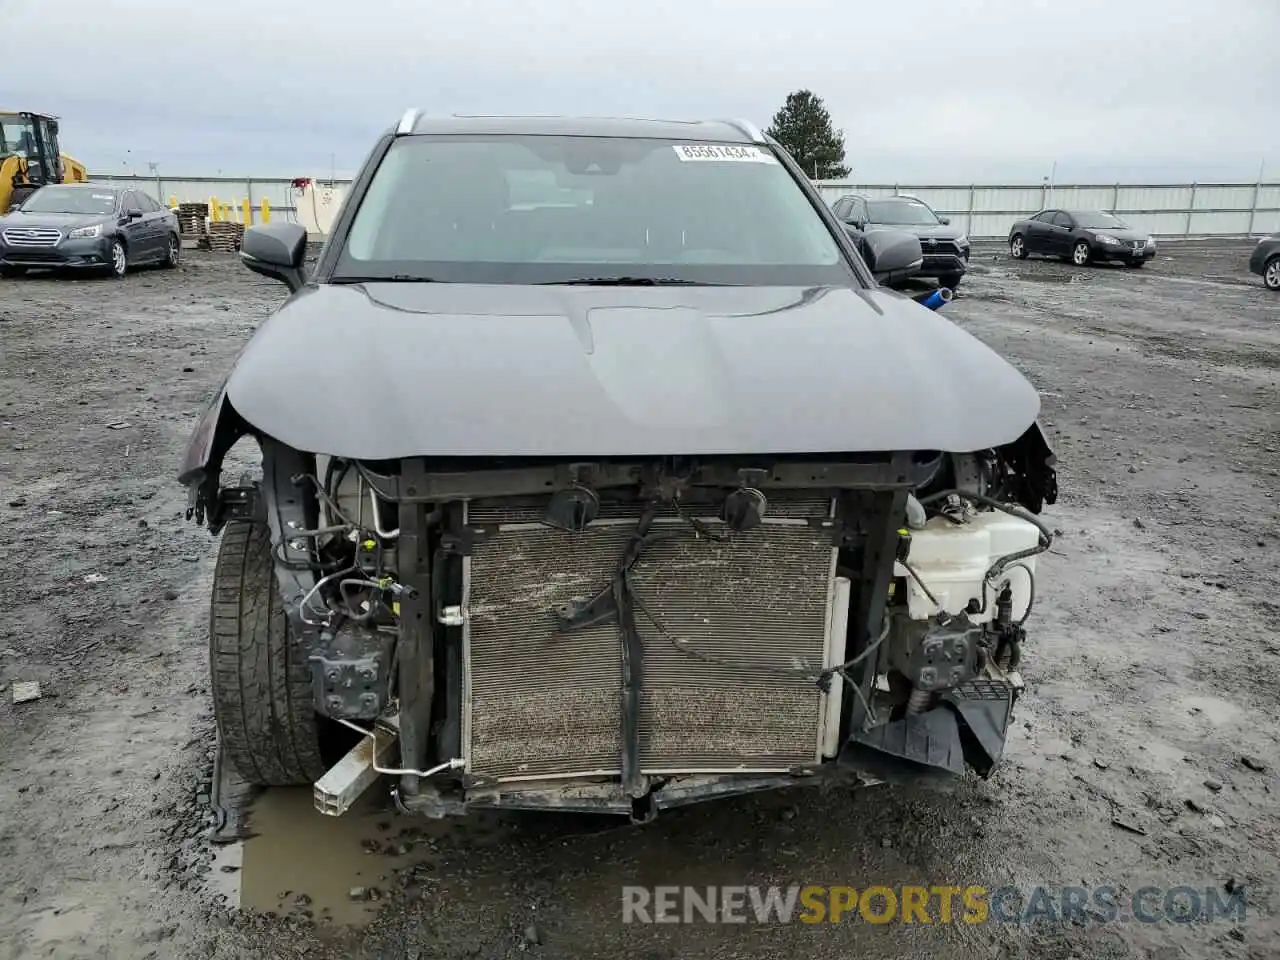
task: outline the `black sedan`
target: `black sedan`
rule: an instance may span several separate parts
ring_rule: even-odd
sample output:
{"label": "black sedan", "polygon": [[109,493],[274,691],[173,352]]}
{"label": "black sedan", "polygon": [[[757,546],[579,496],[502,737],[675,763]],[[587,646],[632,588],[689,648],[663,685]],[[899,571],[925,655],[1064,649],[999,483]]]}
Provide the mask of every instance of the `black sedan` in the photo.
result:
{"label": "black sedan", "polygon": [[1079,266],[1098,261],[1120,261],[1131,267],[1140,267],[1155,256],[1156,248],[1155,240],[1144,232],[1135,230],[1114,214],[1102,211],[1088,211],[1048,209],[1015,223],[1008,234],[1011,257],[1024,260],[1031,253],[1061,257]]}
{"label": "black sedan", "polygon": [[180,256],[179,224],[175,214],[141,191],[86,183],[46,185],[33,193],[17,208],[0,219],[0,276],[18,276],[33,268],[73,268],[97,271],[116,277],[123,277],[130,267],[150,263],[176,267]]}
{"label": "black sedan", "polygon": [[1280,292],[1280,233],[1276,233],[1259,241],[1251,255],[1249,265],[1250,272],[1261,276],[1266,287],[1271,291]]}

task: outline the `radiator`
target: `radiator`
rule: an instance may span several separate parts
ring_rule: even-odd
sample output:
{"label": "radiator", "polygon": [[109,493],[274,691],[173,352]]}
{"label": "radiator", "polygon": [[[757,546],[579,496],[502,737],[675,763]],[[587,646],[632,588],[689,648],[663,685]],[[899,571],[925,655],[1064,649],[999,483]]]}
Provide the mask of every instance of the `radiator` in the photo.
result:
{"label": "radiator", "polygon": [[[678,530],[681,535],[649,545],[633,571],[637,623],[644,651],[640,717],[642,774],[776,772],[815,762],[821,747],[822,699],[813,677],[822,669],[835,575],[835,554],[829,534],[808,521],[833,515],[831,500],[771,497],[764,525],[719,541],[696,537],[692,528],[670,510],[658,515],[653,531]],[[475,543],[464,565],[464,669],[463,744],[468,773],[500,781],[621,775],[622,632],[615,622],[562,633],[554,611],[573,600],[589,600],[612,581],[641,511],[637,505],[603,507],[600,518],[580,534],[542,526],[538,507],[470,505],[467,521],[497,529]],[[712,531],[724,532],[719,520],[699,517]]]}

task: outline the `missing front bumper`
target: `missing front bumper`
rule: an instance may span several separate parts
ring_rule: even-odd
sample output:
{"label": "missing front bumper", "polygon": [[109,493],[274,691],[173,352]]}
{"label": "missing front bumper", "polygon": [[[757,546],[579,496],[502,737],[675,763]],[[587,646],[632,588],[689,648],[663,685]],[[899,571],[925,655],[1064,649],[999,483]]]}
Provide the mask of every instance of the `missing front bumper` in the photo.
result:
{"label": "missing front bumper", "polygon": [[1016,673],[1005,679],[979,678],[943,694],[938,704],[927,712],[888,723],[849,739],[835,760],[795,770],[791,775],[680,776],[658,782],[642,798],[629,797],[621,782],[568,781],[542,784],[504,784],[456,795],[426,791],[412,796],[397,796],[397,803],[404,812],[437,818],[464,815],[475,810],[498,809],[619,815],[641,822],[653,819],[662,810],[728,797],[794,787],[855,788],[887,783],[947,783],[971,768],[982,777],[989,776],[1002,757],[1014,704],[1022,683]]}

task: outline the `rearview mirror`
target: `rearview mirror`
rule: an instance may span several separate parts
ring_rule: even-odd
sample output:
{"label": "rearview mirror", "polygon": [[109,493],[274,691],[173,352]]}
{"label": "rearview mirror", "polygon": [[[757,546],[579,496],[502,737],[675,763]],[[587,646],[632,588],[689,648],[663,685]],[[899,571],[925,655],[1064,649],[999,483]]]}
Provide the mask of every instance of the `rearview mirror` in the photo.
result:
{"label": "rearview mirror", "polygon": [[938,219],[941,225],[949,225],[951,221],[949,217],[945,216],[939,216]]}
{"label": "rearview mirror", "polygon": [[143,214],[141,210],[136,208],[130,208],[125,211],[125,215],[128,220],[133,220],[141,218]]}
{"label": "rearview mirror", "polygon": [[287,222],[275,222],[251,227],[245,230],[241,243],[240,258],[247,268],[256,273],[282,282],[294,293],[305,284],[307,279],[303,265],[306,251],[307,239],[306,229],[299,224]]}

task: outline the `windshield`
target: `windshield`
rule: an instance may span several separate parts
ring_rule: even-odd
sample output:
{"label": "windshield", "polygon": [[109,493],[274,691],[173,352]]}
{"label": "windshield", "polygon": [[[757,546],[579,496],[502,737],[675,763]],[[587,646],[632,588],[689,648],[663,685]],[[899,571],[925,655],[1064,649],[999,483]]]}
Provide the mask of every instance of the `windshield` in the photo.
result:
{"label": "windshield", "polygon": [[113,192],[90,188],[65,186],[46,186],[31,194],[19,209],[25,213],[45,213],[110,214],[115,210],[116,196]]}
{"label": "windshield", "polygon": [[1101,212],[1086,212],[1073,214],[1077,227],[1091,229],[1129,229],[1128,225],[1120,218],[1112,214]]}
{"label": "windshield", "polygon": [[332,279],[426,279],[449,282],[504,283],[557,283],[572,280],[644,279],[690,283],[764,285],[848,284],[856,278],[824,221],[785,168],[767,148],[658,139],[498,135],[407,137],[394,143],[375,174],[353,222]]}
{"label": "windshield", "polygon": [[37,155],[34,126],[29,118],[14,116],[0,117],[0,156],[12,154],[31,159]]}
{"label": "windshield", "polygon": [[868,200],[869,222],[879,224],[912,225],[938,225],[938,219],[929,207],[917,201],[901,199]]}

